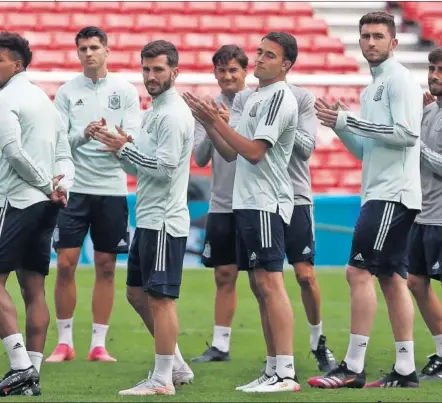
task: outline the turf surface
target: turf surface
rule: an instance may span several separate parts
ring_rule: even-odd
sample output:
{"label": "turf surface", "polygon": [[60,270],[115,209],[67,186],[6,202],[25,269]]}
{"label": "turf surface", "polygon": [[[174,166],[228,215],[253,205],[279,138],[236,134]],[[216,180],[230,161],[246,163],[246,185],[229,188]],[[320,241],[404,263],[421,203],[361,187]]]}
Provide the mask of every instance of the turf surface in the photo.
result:
{"label": "turf surface", "polygon": [[[332,402],[441,401],[442,391],[442,381],[422,383],[420,389],[320,390],[312,389],[306,383],[307,378],[318,373],[313,356],[309,355],[308,328],[300,298],[300,292],[293,275],[290,271],[285,273],[286,283],[292,301],[296,319],[294,348],[297,372],[302,386],[302,392],[252,395],[234,391],[235,387],[253,380],[263,366],[265,352],[256,303],[249,289],[246,276],[241,274],[238,283],[238,309],[234,322],[232,334],[231,363],[201,363],[192,365],[196,377],[193,384],[179,389],[176,396],[166,397],[123,398],[118,396],[118,391],[132,386],[146,376],[148,370],[153,368],[153,341],[144,329],[142,322],[132,310],[125,298],[125,270],[118,270],[116,278],[117,287],[115,304],[108,337],[108,350],[118,359],[118,363],[91,363],[86,360],[91,336],[91,295],[94,276],[91,268],[77,271],[78,299],[74,322],[74,340],[77,357],[75,361],[58,364],[42,364],[42,397],[25,399],[35,401],[59,402],[126,401],[170,401],[209,402],[278,401]],[[181,329],[179,340],[181,351],[187,360],[202,353],[206,349],[205,341],[211,342],[214,286],[212,270],[188,270],[184,272],[182,296],[178,303]],[[328,344],[339,360],[343,358],[347,348],[349,329],[349,293],[343,270],[333,269],[319,269],[318,276],[322,292],[324,332],[328,339]],[[369,381],[376,379],[393,366],[395,354],[393,340],[388,320],[385,303],[381,300],[368,349],[366,370]],[[416,312],[415,335],[416,343],[416,361],[419,369],[426,364],[426,356],[434,352],[433,341],[418,312]],[[55,276],[53,270],[48,278],[47,291],[51,314],[51,321],[45,355],[49,355],[56,343],[56,331],[53,301],[53,285]],[[11,276],[8,288],[17,304],[23,330],[23,306],[15,278]],[[4,373],[8,370],[7,356],[5,352],[0,367]],[[436,282],[434,286],[441,296],[440,285]],[[12,401],[24,400],[17,398],[7,398]]]}

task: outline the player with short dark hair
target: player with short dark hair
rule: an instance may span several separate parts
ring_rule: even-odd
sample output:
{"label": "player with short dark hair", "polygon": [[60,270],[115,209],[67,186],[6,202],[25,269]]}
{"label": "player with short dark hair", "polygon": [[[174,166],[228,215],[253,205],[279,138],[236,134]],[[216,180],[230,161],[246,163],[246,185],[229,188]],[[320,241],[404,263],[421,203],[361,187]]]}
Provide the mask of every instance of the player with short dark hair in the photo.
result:
{"label": "player with short dark hair", "polygon": [[[0,396],[21,395],[37,395],[41,394],[39,374],[49,321],[49,312],[45,296],[45,278],[49,273],[51,241],[59,209],[67,204],[67,192],[73,182],[74,170],[68,139],[61,119],[54,105],[43,90],[29,81],[25,71],[33,57],[27,40],[16,33],[0,32],[0,112],[1,193],[0,218],[0,336],[8,353],[11,369],[0,382]],[[18,327],[16,308],[5,287],[11,271],[16,271],[26,309],[26,346]]]}
{"label": "player with short dark hair", "polygon": [[[314,270],[315,242],[314,229],[313,206],[310,171],[308,161],[315,147],[315,142],[317,131],[317,120],[314,107],[315,97],[309,91],[294,85],[289,85],[297,101],[298,107],[298,116],[297,133],[288,169],[294,192],[294,207],[290,225],[285,228],[285,248],[288,262],[293,265],[298,283],[301,288],[301,295],[310,330],[310,348],[318,364],[319,370],[327,372],[336,367],[336,361],[331,351],[326,344],[326,339],[322,330],[320,291]],[[236,95],[232,110],[231,119],[236,120],[236,115],[240,117],[250,94],[250,90],[243,90]],[[275,357],[268,357],[266,363],[266,372],[274,363]],[[265,305],[260,311],[265,313]]]}
{"label": "player with short dark hair", "polygon": [[60,87],[56,93],[55,104],[63,118],[68,134],[76,169],[76,175],[67,207],[59,215],[54,236],[54,247],[57,253],[57,275],[55,287],[55,304],[58,332],[58,344],[46,361],[54,363],[75,359],[73,340],[73,317],[76,304],[76,292],[75,273],[84,240],[89,230],[94,249],[95,279],[92,300],[92,338],[88,357],[89,361],[117,361],[106,350],[106,339],[114,298],[114,276],[117,254],[128,253],[129,235],[127,195],[127,176],[114,156],[96,151],[100,145],[93,137],[95,131],[104,126],[112,128],[119,124],[131,137],[137,133],[140,123],[139,95],[136,87],[117,74],[108,71],[106,62],[109,52],[106,33],[99,28],[88,26],[79,31],[75,38],[78,56],[83,69],[82,73]]}
{"label": "player with short dark hair", "polygon": [[[409,252],[408,285],[416,301],[422,316],[435,342],[436,352],[430,356],[427,364],[422,370],[419,376],[421,380],[442,380],[442,306],[441,302],[431,285],[431,279],[442,281],[442,214],[441,210],[442,190],[442,112],[441,108],[442,96],[442,48],[437,48],[429,53],[428,84],[431,95],[430,102],[424,109],[421,130],[421,176],[423,197],[422,204],[422,210],[418,215],[409,233]],[[436,97],[436,102],[432,102],[432,97]]]}
{"label": "player with short dark hair", "polygon": [[249,384],[236,388],[247,393],[292,392],[301,390],[295,374],[293,354],[293,311],[285,288],[282,274],[284,262],[284,227],[289,224],[293,210],[293,190],[287,168],[293,147],[298,117],[297,101],[284,79],[297,58],[297,41],[292,35],[281,32],[273,32],[264,36],[257,49],[254,74],[259,80],[259,89],[250,96],[240,120],[234,130],[222,119],[215,101],[208,103],[186,92],[185,97],[194,115],[205,128],[218,151],[232,161],[236,159],[236,170],[232,205],[235,215],[237,234],[237,262],[239,270],[247,270],[257,300],[263,299],[268,313],[262,316],[262,325],[266,343],[268,356],[276,357],[276,367]]}
{"label": "player with short dark hair", "polygon": [[[193,359],[194,362],[202,362],[225,361],[230,360],[230,345],[231,327],[237,304],[236,283],[238,272],[236,261],[236,235],[235,218],[232,208],[232,200],[233,188],[236,166],[235,161],[227,162],[219,152],[214,147],[205,129],[200,123],[196,122],[193,152],[196,164],[202,167],[212,161],[212,175],[211,192],[202,259],[203,264],[207,267],[213,267],[216,287],[213,338],[212,343],[202,355]],[[222,92],[215,99],[222,115],[228,121],[236,93],[242,91],[252,93],[252,89],[244,89],[247,74],[248,58],[243,49],[235,45],[225,45],[216,51],[212,58],[215,77]]]}
{"label": "player with short dark hair", "polygon": [[[330,105],[322,98],[316,102],[317,115],[323,125],[332,128],[352,154],[362,161],[362,206],[354,231],[349,262],[346,272],[351,294],[351,328],[350,341],[346,356],[339,366],[323,377],[310,378],[308,382],[311,386],[328,389],[344,387],[353,388],[370,387],[417,387],[419,383],[415,369],[413,333],[414,307],[407,285],[407,236],[418,212],[421,208],[420,159],[420,146],[419,142],[422,113],[422,89],[410,72],[392,56],[398,42],[395,36],[394,17],[385,13],[370,13],[360,19],[360,46],[363,54],[369,64],[373,81],[361,94],[361,117],[354,114],[343,105]],[[377,381],[367,384],[364,369],[366,351],[377,306],[377,300],[373,274],[377,277],[387,305],[396,347],[396,361],[392,371]]]}
{"label": "player with short dark hair", "polygon": [[114,135],[103,129],[97,131],[96,138],[107,146],[106,151],[116,154],[126,171],[137,176],[136,230],[129,254],[127,281],[127,299],[143,320],[155,340],[155,367],[152,376],[129,389],[120,391],[120,395],[140,396],[151,395],[175,395],[175,385],[192,382],[194,374],[182,357],[177,344],[178,331],[179,327],[175,301],[180,295],[183,263],[190,226],[190,220],[187,202],[187,194],[194,129],[194,120],[188,107],[174,87],[178,72],[179,53],[172,43],[161,40],[152,42],[145,46],[141,52],[141,58],[144,84],[153,101],[152,108],[147,111],[142,120],[140,135],[131,142],[125,132],[118,128],[119,135]]}

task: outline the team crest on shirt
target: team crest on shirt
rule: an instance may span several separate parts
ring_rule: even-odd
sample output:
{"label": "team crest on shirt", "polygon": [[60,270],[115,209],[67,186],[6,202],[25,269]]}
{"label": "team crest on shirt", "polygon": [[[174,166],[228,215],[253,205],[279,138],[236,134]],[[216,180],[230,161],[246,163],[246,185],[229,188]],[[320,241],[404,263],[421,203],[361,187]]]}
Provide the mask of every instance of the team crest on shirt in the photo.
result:
{"label": "team crest on shirt", "polygon": [[252,106],[252,107],[249,112],[249,116],[252,117],[256,117],[258,108],[261,102],[261,101],[257,102]]}
{"label": "team crest on shirt", "polygon": [[434,130],[437,132],[441,132],[442,130],[442,118],[439,118],[434,127]]}
{"label": "team crest on shirt", "polygon": [[120,96],[116,94],[112,94],[114,95],[110,95],[108,99],[108,105],[109,109],[111,109],[116,110],[121,108],[120,100]]}
{"label": "team crest on shirt", "polygon": [[382,98],[383,92],[385,87],[382,83],[377,89],[375,94],[373,98],[374,101],[380,101]]}

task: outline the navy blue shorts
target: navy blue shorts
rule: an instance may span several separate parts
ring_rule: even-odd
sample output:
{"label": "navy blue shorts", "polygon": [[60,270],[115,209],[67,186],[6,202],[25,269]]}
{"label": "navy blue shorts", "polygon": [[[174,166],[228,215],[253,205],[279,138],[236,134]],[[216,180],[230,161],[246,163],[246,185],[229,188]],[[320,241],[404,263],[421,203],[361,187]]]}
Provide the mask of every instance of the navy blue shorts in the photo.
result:
{"label": "navy blue shorts", "polygon": [[279,214],[256,210],[235,210],[235,214],[237,233],[237,261],[239,270],[245,270],[262,269],[272,272],[282,272],[285,258],[284,231],[285,224]]}
{"label": "navy blue shorts", "polygon": [[128,209],[126,196],[101,196],[71,192],[69,198],[67,207],[60,212],[57,223],[57,227],[54,234],[54,249],[77,248],[83,245],[84,239],[90,228],[90,233],[95,251],[116,254],[128,252],[129,246]]}
{"label": "navy blue shorts", "polygon": [[13,208],[9,203],[5,208],[0,209],[0,273],[5,274],[18,269],[22,269],[39,273],[44,276],[48,275],[51,255],[51,241],[57,218],[60,208],[56,205],[49,201],[43,201],[22,209]]}
{"label": "navy blue shorts", "polygon": [[209,213],[207,218],[206,231],[204,245],[204,250],[202,254],[202,262],[207,267],[215,267],[236,264],[236,232],[235,217],[234,213]]}
{"label": "navy blue shorts", "polygon": [[428,276],[428,277],[442,281],[442,226],[420,224],[414,223],[411,228],[408,239],[409,243],[408,249],[409,251],[409,262],[408,273],[415,275]]}
{"label": "navy blue shorts", "polygon": [[313,207],[310,205],[295,205],[294,207],[290,225],[285,228],[285,249],[288,261],[290,264],[294,264],[302,262],[309,262],[314,265],[315,243],[313,221]]}
{"label": "navy blue shorts", "polygon": [[419,210],[409,209],[399,202],[390,202],[378,200],[369,200],[362,207],[354,230],[349,265],[368,270],[372,274],[378,276],[392,276],[395,272],[404,278],[407,278],[408,259],[407,240],[410,229]]}
{"label": "navy blue shorts", "polygon": [[182,278],[183,261],[186,249],[187,237],[174,237],[167,233],[164,227],[161,231],[141,228],[136,228],[129,254],[127,280],[126,285],[132,287],[143,287],[144,291],[149,293],[154,296],[174,298],[173,299],[179,298]]}

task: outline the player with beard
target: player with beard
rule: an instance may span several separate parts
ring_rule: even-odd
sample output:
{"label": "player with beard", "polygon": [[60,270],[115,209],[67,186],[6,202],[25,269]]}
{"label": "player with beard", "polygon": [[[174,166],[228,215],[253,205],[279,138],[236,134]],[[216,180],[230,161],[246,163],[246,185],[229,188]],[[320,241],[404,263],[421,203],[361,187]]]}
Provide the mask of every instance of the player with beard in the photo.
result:
{"label": "player with beard", "polygon": [[[442,48],[437,48],[429,53],[428,85],[431,95],[426,93],[424,113],[421,129],[421,161],[422,201],[422,211],[416,218],[409,235],[409,254],[408,285],[413,294],[423,318],[435,341],[436,353],[428,357],[429,361],[420,374],[420,380],[442,380],[442,305],[431,285],[431,279],[442,281],[442,212],[441,208],[442,194],[442,108]],[[433,97],[437,97],[437,101],[433,102]]]}
{"label": "player with beard", "polygon": [[95,135],[95,139],[108,146],[103,150],[116,154],[127,173],[137,176],[136,222],[137,226],[129,255],[127,279],[127,299],[143,320],[155,341],[155,367],[152,376],[129,389],[120,391],[120,395],[140,396],[161,394],[170,395],[175,394],[174,384],[190,383],[193,379],[193,373],[183,359],[177,346],[178,322],[175,300],[179,298],[184,255],[190,226],[190,220],[187,202],[187,195],[194,130],[194,119],[190,110],[174,87],[178,72],[178,51],[172,43],[161,40],[148,43],[141,51],[141,56],[144,84],[153,101],[153,107],[143,116],[140,134],[132,143],[126,134],[117,126],[118,134],[114,135],[102,127]]}
{"label": "player with beard", "polygon": [[[321,99],[316,102],[317,115],[323,125],[332,128],[352,154],[362,161],[362,207],[354,229],[350,258],[346,273],[351,295],[351,328],[350,341],[346,356],[339,366],[322,377],[309,378],[308,382],[311,386],[329,389],[343,387],[353,388],[368,387],[418,387],[419,381],[415,370],[413,332],[414,307],[407,285],[407,237],[416,216],[421,207],[420,154],[420,134],[423,104],[421,88],[410,72],[392,56],[397,44],[394,17],[384,12],[375,12],[363,16],[359,23],[361,49],[370,66],[373,81],[361,94],[361,117],[347,110],[341,110]],[[387,305],[396,347],[396,361],[392,370],[379,380],[365,385],[364,361],[370,333],[377,308],[377,300],[373,274],[377,277]]]}
{"label": "player with beard", "polygon": [[95,151],[99,144],[93,138],[93,132],[106,123],[112,128],[117,124],[124,128],[128,134],[134,136],[139,129],[140,121],[139,95],[135,87],[119,75],[108,72],[106,62],[109,52],[106,32],[96,27],[84,27],[74,38],[83,73],[61,86],[55,96],[55,104],[64,121],[69,138],[76,170],[75,178],[67,208],[60,213],[54,235],[54,247],[57,253],[57,274],[55,286],[55,305],[58,333],[58,345],[45,362],[57,363],[75,358],[73,339],[73,317],[76,304],[76,292],[75,273],[84,239],[89,230],[94,248],[95,280],[92,299],[92,337],[88,357],[90,361],[112,362],[117,360],[109,354],[105,345],[114,298],[114,276],[117,254],[128,252],[129,234],[128,227],[127,176],[113,156]]}

